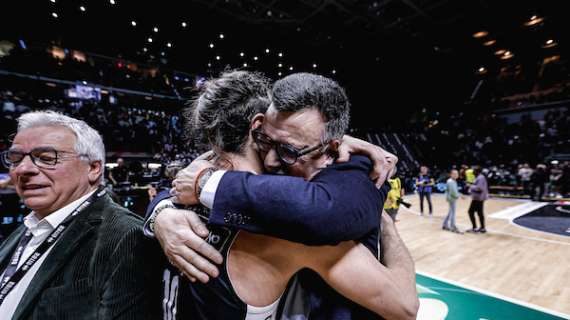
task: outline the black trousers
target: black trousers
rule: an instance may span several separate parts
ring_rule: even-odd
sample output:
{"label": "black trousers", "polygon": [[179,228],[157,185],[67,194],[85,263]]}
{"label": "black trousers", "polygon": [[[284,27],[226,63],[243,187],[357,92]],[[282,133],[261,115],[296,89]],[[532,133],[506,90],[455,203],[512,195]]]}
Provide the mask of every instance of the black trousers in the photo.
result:
{"label": "black trousers", "polygon": [[475,211],[478,214],[481,227],[481,228],[485,228],[485,224],[484,211],[483,207],[484,201],[474,200],[472,200],[470,206],[468,210],[469,217],[473,227],[473,229],[477,229],[477,225],[475,215]]}
{"label": "black trousers", "polygon": [[420,208],[422,215],[424,211],[424,198],[426,198],[428,203],[429,209],[429,214],[431,215],[433,211],[432,208],[431,196],[431,192],[419,192],[420,200]]}

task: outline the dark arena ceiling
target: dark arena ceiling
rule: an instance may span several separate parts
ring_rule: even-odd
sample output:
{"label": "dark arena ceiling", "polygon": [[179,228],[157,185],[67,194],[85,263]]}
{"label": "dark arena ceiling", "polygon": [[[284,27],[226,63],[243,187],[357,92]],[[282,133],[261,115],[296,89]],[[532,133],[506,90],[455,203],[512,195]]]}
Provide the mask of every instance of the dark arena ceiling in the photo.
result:
{"label": "dark arena ceiling", "polygon": [[[23,41],[34,44],[51,44],[144,63],[149,63],[194,74],[214,75],[225,68],[243,68],[262,71],[274,79],[292,72],[309,71],[333,77],[346,87],[354,105],[355,120],[365,125],[375,124],[368,114],[389,110],[378,122],[401,119],[419,108],[464,108],[480,77],[496,77],[502,67],[512,65],[534,66],[547,56],[558,55],[563,59],[567,57],[568,21],[564,1],[542,1],[376,0],[205,0],[195,1],[69,0],[4,1],[0,34],[0,40]],[[495,54],[500,50],[508,51],[513,57]],[[473,35],[484,30],[479,39]],[[484,76],[479,73],[480,67],[485,69]]]}

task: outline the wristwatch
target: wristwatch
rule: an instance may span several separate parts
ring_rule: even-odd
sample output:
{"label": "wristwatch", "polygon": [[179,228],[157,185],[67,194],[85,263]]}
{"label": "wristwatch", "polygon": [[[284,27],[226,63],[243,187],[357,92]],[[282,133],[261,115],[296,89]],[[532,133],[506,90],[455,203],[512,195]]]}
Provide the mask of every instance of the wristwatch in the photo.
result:
{"label": "wristwatch", "polygon": [[165,209],[170,208],[176,208],[176,206],[175,205],[171,203],[166,203],[168,204],[164,204],[159,207],[155,209],[153,213],[149,219],[149,224],[148,226],[152,233],[156,232],[155,231],[155,222],[158,215],[161,212]]}
{"label": "wristwatch", "polygon": [[200,195],[207,182],[212,175],[218,169],[211,167],[205,169],[200,173],[196,186],[196,191],[195,189],[197,199],[200,199]]}

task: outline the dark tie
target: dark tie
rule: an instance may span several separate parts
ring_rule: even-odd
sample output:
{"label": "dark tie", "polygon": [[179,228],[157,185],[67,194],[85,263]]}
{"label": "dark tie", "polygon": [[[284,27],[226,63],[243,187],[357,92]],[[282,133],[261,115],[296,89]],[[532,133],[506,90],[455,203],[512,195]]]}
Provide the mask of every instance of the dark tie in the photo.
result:
{"label": "dark tie", "polygon": [[32,238],[33,236],[29,229],[25,233],[22,237],[19,242],[15,252],[10,260],[9,264],[5,271],[0,283],[0,287],[3,287],[4,285],[17,270],[19,262],[23,253],[25,248]]}

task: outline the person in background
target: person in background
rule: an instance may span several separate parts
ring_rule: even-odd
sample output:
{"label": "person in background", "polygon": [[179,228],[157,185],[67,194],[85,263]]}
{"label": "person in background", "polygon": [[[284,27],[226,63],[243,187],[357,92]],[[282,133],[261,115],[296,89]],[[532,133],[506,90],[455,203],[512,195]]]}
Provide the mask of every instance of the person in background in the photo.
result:
{"label": "person in background", "polygon": [[149,197],[149,201],[152,202],[157,195],[162,192],[169,192],[171,185],[172,181],[175,179],[176,175],[179,171],[185,167],[184,162],[179,160],[174,160],[167,164],[164,170],[163,178],[162,178],[157,182],[149,185],[148,193]]}
{"label": "person in background", "polygon": [[538,164],[531,176],[531,200],[537,201],[541,201],[545,191],[545,187],[547,182],[548,182],[549,176],[546,165],[542,164]]}
{"label": "person in background", "polygon": [[468,186],[474,183],[476,178],[476,174],[474,172],[474,168],[472,167],[465,169],[465,181],[467,185]]}
{"label": "person in background", "polygon": [[399,221],[396,218],[399,208],[401,202],[400,202],[404,195],[405,191],[402,185],[400,178],[395,176],[388,180],[392,189],[388,193],[386,201],[384,205],[385,212],[386,211],[394,222]]}
{"label": "person in background", "polygon": [[123,159],[118,157],[117,162],[117,167],[116,167],[109,172],[109,178],[114,186],[116,186],[121,183],[123,182],[127,182],[128,180],[129,174],[129,170],[125,164]]}
{"label": "person in background", "polygon": [[524,163],[518,172],[522,186],[524,195],[532,195],[531,190],[531,177],[533,174],[533,169],[531,169],[528,163]]}
{"label": "person in background", "polygon": [[420,167],[420,174],[416,180],[416,185],[420,198],[420,206],[421,214],[423,217],[424,209],[424,198],[426,198],[429,208],[429,216],[432,217],[433,209],[431,199],[432,188],[435,183],[433,178],[428,174],[429,170],[427,166],[424,165]]}
{"label": "person in background", "polygon": [[458,188],[457,181],[459,174],[457,170],[453,169],[450,173],[450,177],[447,181],[446,199],[449,204],[449,210],[447,215],[443,223],[442,229],[444,230],[453,231],[451,232],[462,234],[458,229],[455,222],[456,220],[456,204],[457,200],[460,196]]}
{"label": "person in background", "polygon": [[[488,186],[486,177],[482,174],[482,170],[480,166],[475,166],[473,170],[474,174],[477,176],[473,184],[469,188],[470,194],[471,192],[472,200],[468,212],[472,225],[472,229],[467,230],[467,232],[474,233],[486,233],[485,225],[484,212],[484,201],[488,199]],[[477,225],[475,215],[475,211],[478,214],[481,228],[477,229]]]}

